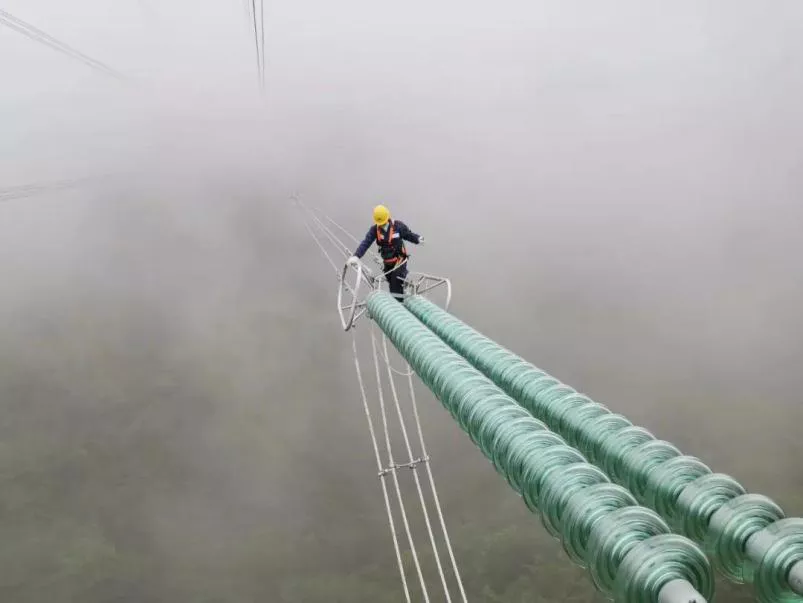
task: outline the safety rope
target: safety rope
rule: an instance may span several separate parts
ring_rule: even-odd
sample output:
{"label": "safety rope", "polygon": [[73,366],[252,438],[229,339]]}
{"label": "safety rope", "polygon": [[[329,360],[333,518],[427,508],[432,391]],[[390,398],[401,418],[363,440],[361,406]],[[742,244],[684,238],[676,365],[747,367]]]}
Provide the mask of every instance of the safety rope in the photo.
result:
{"label": "safety rope", "polygon": [[704,603],[714,595],[713,571],[706,556],[698,546],[685,537],[669,533],[669,527],[654,511],[638,506],[633,496],[623,487],[612,483],[600,469],[586,462],[582,455],[530,414],[446,344],[387,293],[376,290],[367,299],[369,314],[419,376],[496,468],[522,496],[529,510],[540,513],[545,528],[555,537],[559,536],[569,557],[577,563],[588,567],[597,588],[618,603],[660,602],[665,603]]}
{"label": "safety rope", "polygon": [[608,474],[614,481],[628,488],[641,503],[657,511],[673,529],[701,543],[717,568],[734,583],[753,582],[759,600],[765,603],[803,601],[803,518],[784,519],[784,512],[774,501],[762,495],[746,493],[745,488],[731,476],[713,472],[699,459],[683,454],[669,442],[658,440],[649,432],[557,380],[425,299],[413,296],[403,304],[422,324],[508,394],[533,416],[562,436]]}

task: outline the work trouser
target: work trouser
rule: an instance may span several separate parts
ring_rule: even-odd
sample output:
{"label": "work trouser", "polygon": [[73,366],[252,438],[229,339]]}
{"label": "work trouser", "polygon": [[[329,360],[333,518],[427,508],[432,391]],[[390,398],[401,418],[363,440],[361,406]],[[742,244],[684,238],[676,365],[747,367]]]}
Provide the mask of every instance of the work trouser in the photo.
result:
{"label": "work trouser", "polygon": [[400,302],[402,302],[404,281],[408,273],[407,262],[397,264],[384,264],[384,270],[391,294]]}

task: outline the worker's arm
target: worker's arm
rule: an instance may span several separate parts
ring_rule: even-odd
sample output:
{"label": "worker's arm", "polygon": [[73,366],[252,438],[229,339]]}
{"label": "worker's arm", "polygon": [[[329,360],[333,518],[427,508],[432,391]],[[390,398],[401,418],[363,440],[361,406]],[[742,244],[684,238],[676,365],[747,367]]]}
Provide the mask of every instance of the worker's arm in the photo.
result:
{"label": "worker's arm", "polygon": [[415,244],[420,244],[423,239],[423,237],[411,231],[407,225],[397,220],[395,223],[395,226],[398,232],[400,237],[405,240],[411,242]]}
{"label": "worker's arm", "polygon": [[374,228],[370,228],[365,236],[354,253],[354,257],[358,258],[362,258],[374,241],[376,236]]}

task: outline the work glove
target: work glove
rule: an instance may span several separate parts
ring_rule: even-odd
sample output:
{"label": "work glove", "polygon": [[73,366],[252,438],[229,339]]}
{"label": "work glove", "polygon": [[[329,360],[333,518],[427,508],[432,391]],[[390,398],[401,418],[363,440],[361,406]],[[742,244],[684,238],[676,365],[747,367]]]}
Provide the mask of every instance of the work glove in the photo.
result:
{"label": "work glove", "polygon": [[356,257],[358,256],[352,256],[347,260],[348,265],[355,266],[359,263],[359,258]]}
{"label": "work glove", "polygon": [[424,245],[425,241],[425,240],[424,236],[419,236],[418,246],[419,245]]}

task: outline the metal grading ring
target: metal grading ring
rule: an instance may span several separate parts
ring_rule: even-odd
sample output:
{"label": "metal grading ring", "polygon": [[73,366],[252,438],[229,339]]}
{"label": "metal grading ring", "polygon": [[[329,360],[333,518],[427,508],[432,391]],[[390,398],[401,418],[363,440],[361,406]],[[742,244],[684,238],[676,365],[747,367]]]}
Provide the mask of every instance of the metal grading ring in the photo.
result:
{"label": "metal grading ring", "polygon": [[[355,266],[347,262],[343,268],[340,277],[340,285],[338,290],[337,305],[342,327],[344,331],[349,331],[353,326],[356,319],[364,312],[365,306],[365,302],[358,302],[358,297],[361,283],[364,277],[362,264],[358,262]],[[345,280],[350,267],[355,269],[357,276],[355,283],[353,287]],[[352,296],[351,301],[344,306],[343,301],[344,290],[347,290]],[[358,309],[362,309],[359,313],[358,314]]]}

